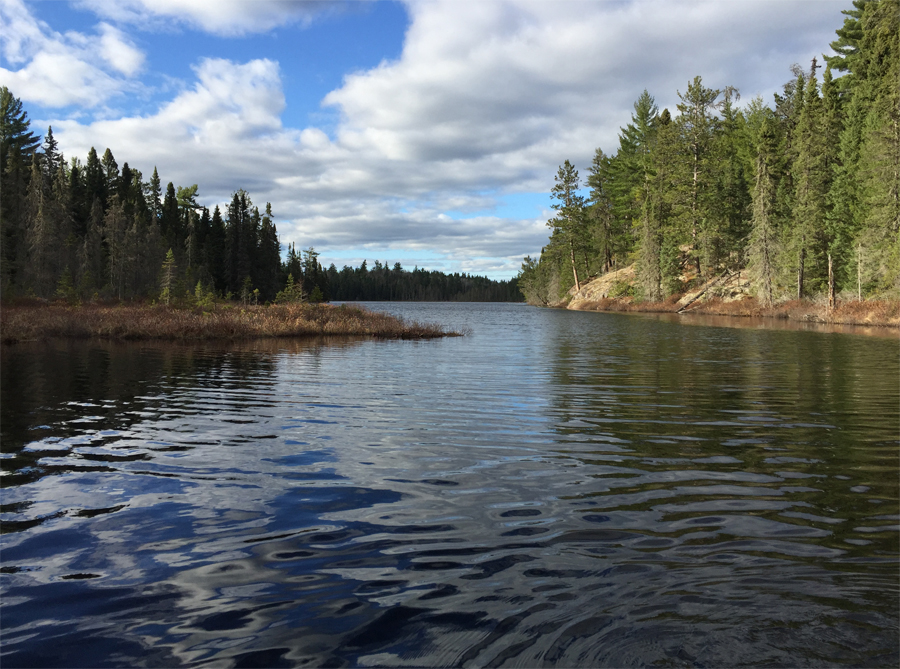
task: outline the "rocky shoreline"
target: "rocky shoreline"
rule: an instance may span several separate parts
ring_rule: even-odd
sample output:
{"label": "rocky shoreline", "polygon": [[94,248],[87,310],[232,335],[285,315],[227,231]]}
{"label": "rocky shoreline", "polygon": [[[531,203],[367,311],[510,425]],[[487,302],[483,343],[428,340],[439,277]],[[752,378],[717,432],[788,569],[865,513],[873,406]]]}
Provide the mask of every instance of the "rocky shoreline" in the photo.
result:
{"label": "rocky shoreline", "polygon": [[834,308],[830,310],[827,301],[814,299],[786,300],[766,307],[750,293],[750,282],[745,272],[724,273],[683,293],[674,295],[661,302],[647,302],[637,301],[627,294],[627,288],[635,282],[635,270],[633,265],[595,278],[582,285],[580,290],[571,290],[566,299],[549,306],[585,311],[696,314],[719,316],[783,319],[811,323],[815,323],[900,328],[900,300],[876,300],[838,299]]}

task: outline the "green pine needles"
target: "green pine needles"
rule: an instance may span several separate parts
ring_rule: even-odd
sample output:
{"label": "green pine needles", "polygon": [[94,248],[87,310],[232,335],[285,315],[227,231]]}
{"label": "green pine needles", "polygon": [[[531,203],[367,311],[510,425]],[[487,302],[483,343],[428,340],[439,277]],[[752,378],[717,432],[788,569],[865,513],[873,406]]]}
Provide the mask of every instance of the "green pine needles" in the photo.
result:
{"label": "green pine needles", "polygon": [[769,306],[781,300],[824,297],[833,310],[837,299],[900,298],[900,85],[900,0],[854,0],[823,67],[815,58],[808,70],[793,65],[790,78],[769,107],[759,97],[740,107],[738,90],[709,88],[696,76],[679,95],[675,116],[658,108],[647,90],[636,101],[630,123],[622,131],[614,154],[597,148],[586,182],[591,194],[585,201],[576,197],[578,172],[567,159],[559,169],[551,195],[558,215],[548,223],[553,232],[539,259],[526,258],[517,281],[528,301],[537,304],[557,304],[589,278],[634,265],[636,297],[656,302],[724,275],[749,274],[751,288],[762,304]]}

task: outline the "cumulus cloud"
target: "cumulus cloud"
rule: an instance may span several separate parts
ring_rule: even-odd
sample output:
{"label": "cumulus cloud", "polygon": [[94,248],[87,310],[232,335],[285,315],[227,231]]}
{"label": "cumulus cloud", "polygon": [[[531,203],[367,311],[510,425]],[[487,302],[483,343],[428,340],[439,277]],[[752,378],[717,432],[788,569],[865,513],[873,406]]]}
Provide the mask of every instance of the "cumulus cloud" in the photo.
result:
{"label": "cumulus cloud", "polygon": [[[367,71],[350,74],[322,102],[340,113],[340,122],[331,137],[317,127],[289,128],[280,121],[285,104],[279,63],[262,58],[243,63],[208,58],[195,65],[196,83],[151,115],[83,123],[70,121],[52,123],[64,150],[82,156],[91,146],[106,147],[146,172],[157,164],[164,179],[180,184],[199,183],[205,203],[224,202],[235,188],[244,187],[258,203],[272,202],[284,241],[317,246],[326,261],[328,250],[371,249],[384,259],[381,249],[420,249],[440,253],[456,266],[514,274],[523,255],[537,253],[545,241],[548,210],[513,219],[490,214],[495,197],[518,192],[548,192],[558,164],[569,158],[584,172],[596,147],[615,152],[619,128],[629,121],[632,104],[644,88],[674,112],[678,94],[696,74],[710,87],[737,86],[745,95],[763,94],[767,99],[790,77],[791,62],[805,62],[825,49],[842,20],[844,2],[734,1],[575,3],[515,2],[458,3],[450,0],[409,4],[411,21],[400,58]],[[292,3],[257,3],[260,26],[285,16],[298,9]],[[129,1],[121,11],[162,13],[175,5]],[[182,15],[202,23],[201,3],[181,2]],[[234,17],[248,10],[242,3],[226,4],[223,14]],[[446,215],[450,211],[470,211],[469,218]]]}
{"label": "cumulus cloud", "polygon": [[127,37],[119,30],[109,24],[103,23],[100,26],[101,35],[99,49],[102,58],[115,70],[128,77],[134,76],[140,71],[144,63],[145,57],[143,53],[128,41]]}
{"label": "cumulus cloud", "polygon": [[100,105],[110,98],[136,86],[131,80],[142,68],[145,56],[122,32],[107,24],[100,24],[97,35],[70,32],[62,34],[52,30],[47,24],[36,19],[21,0],[1,0],[0,5],[0,48],[6,61],[17,69],[0,68],[0,82],[13,90],[18,97],[52,107],[75,105],[88,108]]}
{"label": "cumulus cloud", "polygon": [[137,25],[143,28],[163,29],[172,26],[173,22],[219,35],[232,36],[266,31],[279,26],[297,23],[309,24],[317,14],[327,11],[335,11],[337,3],[312,0],[218,0],[214,3],[207,0],[81,0],[78,5],[110,20]]}

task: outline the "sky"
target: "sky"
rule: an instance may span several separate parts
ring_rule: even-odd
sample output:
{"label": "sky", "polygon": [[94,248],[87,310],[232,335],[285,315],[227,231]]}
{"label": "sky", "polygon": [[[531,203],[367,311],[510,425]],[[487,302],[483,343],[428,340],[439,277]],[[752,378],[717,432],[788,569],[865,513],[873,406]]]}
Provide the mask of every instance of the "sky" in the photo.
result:
{"label": "sky", "polygon": [[0,0],[0,82],[21,100],[38,135],[50,125],[65,157],[85,159],[90,148],[112,151],[120,166],[126,161],[149,179],[155,165],[164,184],[199,185],[199,203],[224,206],[241,187],[261,210],[271,202],[282,246],[315,247],[324,265],[357,265],[364,259],[507,279],[517,274],[525,255],[537,256],[548,239],[552,183],[558,167],[568,158],[585,178],[596,148],[615,153],[621,128],[630,122],[634,102],[644,89],[674,114],[679,94],[696,75],[710,88],[737,87],[743,104],[760,95],[768,105],[791,77],[790,65],[827,54],[850,0],[672,0],[518,1],[470,0],[320,2],[313,0]]}

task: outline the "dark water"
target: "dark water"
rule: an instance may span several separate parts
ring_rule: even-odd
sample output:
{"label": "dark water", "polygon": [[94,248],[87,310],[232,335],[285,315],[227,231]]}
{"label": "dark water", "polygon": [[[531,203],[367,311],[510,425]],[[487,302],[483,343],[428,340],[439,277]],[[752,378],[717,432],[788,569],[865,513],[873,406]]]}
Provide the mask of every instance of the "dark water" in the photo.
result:
{"label": "dark water", "polygon": [[900,440],[900,347],[894,338],[690,326],[634,316],[540,310],[517,305],[378,305],[423,320],[473,328],[471,336],[427,342],[271,341],[231,346],[59,343],[2,348],[2,665],[16,666],[473,666],[898,666],[898,444]]}

